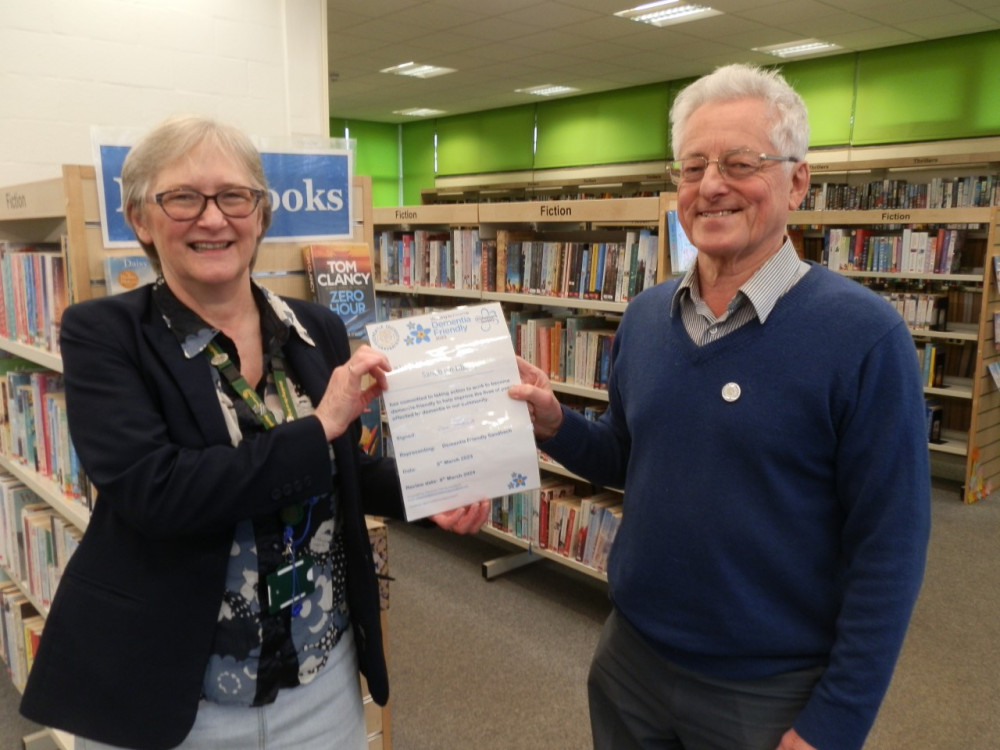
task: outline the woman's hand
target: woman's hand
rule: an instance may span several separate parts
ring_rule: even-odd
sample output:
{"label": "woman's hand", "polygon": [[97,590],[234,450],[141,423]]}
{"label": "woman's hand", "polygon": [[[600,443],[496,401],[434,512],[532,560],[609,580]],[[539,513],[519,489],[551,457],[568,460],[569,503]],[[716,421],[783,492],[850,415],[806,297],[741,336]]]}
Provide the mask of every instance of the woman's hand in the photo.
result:
{"label": "woman's hand", "polygon": [[508,393],[510,397],[527,403],[535,437],[540,440],[545,440],[554,436],[558,431],[563,419],[562,409],[552,390],[548,376],[540,369],[518,356],[516,360],[522,383],[509,388]]}
{"label": "woman's hand", "polygon": [[487,498],[472,504],[459,508],[430,516],[430,519],[443,529],[459,534],[470,534],[478,532],[489,516],[491,504]]}
{"label": "woman's hand", "polygon": [[332,440],[345,432],[350,424],[357,419],[371,400],[380,396],[388,387],[386,373],[392,369],[386,356],[366,345],[362,345],[352,355],[348,361],[333,371],[322,399],[313,413],[322,423],[327,440]]}

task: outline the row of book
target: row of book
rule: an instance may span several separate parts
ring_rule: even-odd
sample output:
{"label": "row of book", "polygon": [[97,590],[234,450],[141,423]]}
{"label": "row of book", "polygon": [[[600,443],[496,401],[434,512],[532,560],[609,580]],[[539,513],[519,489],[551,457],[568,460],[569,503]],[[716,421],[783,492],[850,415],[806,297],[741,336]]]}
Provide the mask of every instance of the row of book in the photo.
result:
{"label": "row of book", "polygon": [[0,333],[0,337],[35,346],[47,351],[58,352],[59,327],[62,312],[70,301],[68,267],[61,246],[56,243],[28,244],[0,241]]}
{"label": "row of book", "polygon": [[[424,286],[457,289],[489,289],[489,282],[483,283],[492,268],[495,280],[495,240],[481,241],[477,228],[457,228],[450,231],[418,230],[411,232],[382,231],[377,234],[376,241],[379,263],[379,282],[407,286]],[[492,251],[494,261],[491,265],[488,260]]]}
{"label": "row of book", "polygon": [[65,397],[61,375],[20,359],[2,355],[0,359],[0,452],[41,475],[52,480],[68,498],[90,507],[90,487],[70,438],[66,415]]}
{"label": "row of book", "polygon": [[621,302],[630,300],[643,289],[656,283],[658,256],[658,238],[649,230],[628,231],[622,241],[594,242],[553,241],[534,238],[531,233],[499,230],[495,239],[481,239],[478,230],[457,228],[449,232],[427,230],[379,232],[377,240],[379,259],[379,279],[382,283],[435,288],[463,289]]}
{"label": "row of book", "polygon": [[658,238],[649,230],[627,231],[625,241],[590,242],[518,240],[514,234],[507,240],[504,254],[504,232],[498,232],[498,278],[502,255],[506,257],[503,289],[497,291],[614,302],[627,302],[644,289],[655,284],[658,261]]}
{"label": "row of book", "polygon": [[9,580],[0,581],[0,649],[8,674],[16,688],[23,692],[27,679],[41,636],[44,620],[34,605],[15,583]]}
{"label": "row of book", "polygon": [[921,369],[923,383],[925,387],[944,387],[944,382],[946,355],[947,350],[945,344],[936,342],[925,342],[923,346],[918,348],[918,358]]}
{"label": "row of book", "polygon": [[[70,271],[66,260],[65,237],[63,243],[26,244],[0,240],[0,337],[37,347],[55,353],[59,352],[59,332],[62,313],[72,301]],[[140,250],[106,250],[102,261],[107,293],[116,294],[156,280],[156,276],[146,255]]]}
{"label": "row of book", "polygon": [[811,185],[799,208],[803,210],[857,210],[989,207],[1000,205],[1000,174],[959,177],[935,178],[925,183],[912,183],[902,179],[889,179],[877,180],[858,185],[825,182]]}
{"label": "row of book", "polygon": [[577,315],[567,311],[543,310],[510,311],[508,320],[515,352],[547,373],[552,381],[606,390],[610,376],[611,362],[611,349],[618,320],[618,316]]}
{"label": "row of book", "polygon": [[842,271],[850,271],[941,274],[956,272],[960,267],[962,250],[965,244],[966,230],[942,227],[936,230],[923,230],[905,227],[898,233],[884,234],[869,228],[849,228],[831,227],[826,230],[823,254],[823,261],[828,267]]}
{"label": "row of book", "polygon": [[889,302],[902,316],[911,330],[928,330],[943,331],[947,330],[949,297],[948,293],[940,292],[882,291],[878,293]]}
{"label": "row of book", "polygon": [[516,493],[493,499],[490,526],[537,546],[601,571],[606,571],[608,556],[620,525],[622,514],[622,495],[611,490],[585,496],[575,495],[575,484],[552,477],[545,478],[540,489],[528,492]]}
{"label": "row of book", "polygon": [[940,444],[944,442],[943,437],[943,415],[944,411],[943,404],[937,399],[928,397],[925,401],[925,410],[927,439],[929,443],[936,444]]}
{"label": "row of book", "polygon": [[17,478],[7,472],[0,472],[0,565],[12,579],[21,582],[34,601],[45,608],[49,607],[67,562],[77,548],[83,532],[70,523]]}

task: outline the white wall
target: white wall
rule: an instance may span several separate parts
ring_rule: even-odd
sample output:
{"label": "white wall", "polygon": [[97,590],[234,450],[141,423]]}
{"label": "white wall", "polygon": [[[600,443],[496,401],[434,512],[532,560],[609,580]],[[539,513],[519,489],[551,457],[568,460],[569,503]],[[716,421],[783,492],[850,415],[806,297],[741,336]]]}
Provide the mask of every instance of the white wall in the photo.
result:
{"label": "white wall", "polygon": [[326,0],[0,0],[0,186],[57,176],[61,163],[93,163],[90,126],[146,129],[171,114],[182,112],[200,113],[230,122],[257,136],[327,135],[329,126],[326,68]]}

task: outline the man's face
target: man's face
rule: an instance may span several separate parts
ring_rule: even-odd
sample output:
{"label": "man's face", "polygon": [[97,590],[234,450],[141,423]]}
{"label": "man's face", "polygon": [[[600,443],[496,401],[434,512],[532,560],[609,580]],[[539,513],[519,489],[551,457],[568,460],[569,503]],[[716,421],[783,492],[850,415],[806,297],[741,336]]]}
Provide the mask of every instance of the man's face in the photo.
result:
{"label": "man's face", "polygon": [[[679,184],[677,197],[679,219],[686,233],[703,257],[710,262],[757,266],[778,250],[783,242],[788,211],[798,206],[808,187],[808,166],[804,163],[793,164],[791,170],[786,163],[766,161],[758,173],[740,180],[733,180],[722,175],[713,161],[700,182]],[[689,119],[683,132],[681,156],[701,155],[714,161],[721,153],[747,147],[753,152],[784,156],[789,154],[776,154],[769,137],[770,122],[765,104],[759,99],[746,99],[706,104],[696,109]]]}

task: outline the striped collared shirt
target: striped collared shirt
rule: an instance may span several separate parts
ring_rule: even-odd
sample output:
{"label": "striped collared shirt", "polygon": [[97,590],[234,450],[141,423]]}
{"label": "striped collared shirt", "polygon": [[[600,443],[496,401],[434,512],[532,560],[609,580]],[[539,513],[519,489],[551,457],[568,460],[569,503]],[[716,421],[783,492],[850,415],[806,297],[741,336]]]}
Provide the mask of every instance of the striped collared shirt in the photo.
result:
{"label": "striped collared shirt", "polygon": [[671,317],[679,310],[686,330],[694,343],[699,346],[713,342],[738,329],[756,317],[763,324],[781,297],[791,289],[811,267],[799,258],[788,237],[776,254],[770,258],[741,286],[723,314],[717,317],[712,312],[701,296],[698,284],[697,263],[692,264],[675,293],[671,303]]}

